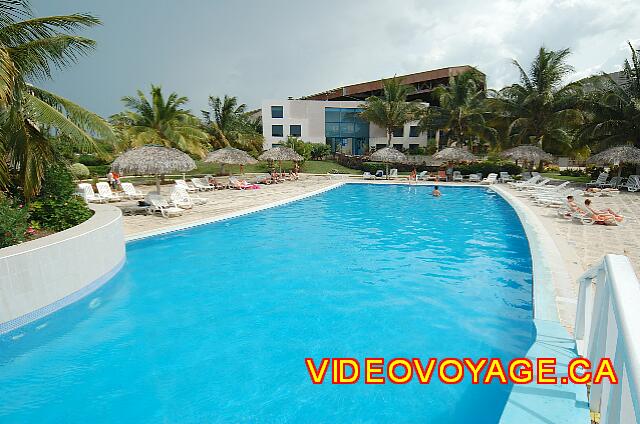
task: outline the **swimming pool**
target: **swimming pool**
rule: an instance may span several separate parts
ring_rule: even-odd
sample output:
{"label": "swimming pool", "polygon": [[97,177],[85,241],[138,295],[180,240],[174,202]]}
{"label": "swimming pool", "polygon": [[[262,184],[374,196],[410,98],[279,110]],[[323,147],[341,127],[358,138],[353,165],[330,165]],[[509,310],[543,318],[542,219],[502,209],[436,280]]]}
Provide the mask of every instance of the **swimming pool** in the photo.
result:
{"label": "swimming pool", "polygon": [[497,422],[511,387],[505,386],[445,385],[434,380],[430,385],[311,385],[304,362],[305,357],[460,357],[499,357],[507,359],[524,356],[535,337],[532,314],[531,259],[527,239],[514,210],[498,195],[483,188],[445,188],[443,198],[432,198],[428,187],[361,185],[350,184],[294,203],[242,217],[129,243],[125,267],[112,281],[86,299],[28,327],[4,335],[0,341],[0,422],[111,422],[115,421],[222,422],[254,421],[267,422]]}

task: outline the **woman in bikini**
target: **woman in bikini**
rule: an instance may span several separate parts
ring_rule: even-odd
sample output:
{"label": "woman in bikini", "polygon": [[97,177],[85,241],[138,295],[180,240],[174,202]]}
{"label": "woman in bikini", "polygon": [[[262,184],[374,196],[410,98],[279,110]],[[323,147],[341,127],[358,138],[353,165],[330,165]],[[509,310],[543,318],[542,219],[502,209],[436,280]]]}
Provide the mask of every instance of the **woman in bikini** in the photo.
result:
{"label": "woman in bikini", "polygon": [[614,212],[612,209],[608,208],[605,210],[596,210],[591,207],[591,202],[590,198],[585,200],[585,205],[590,212],[595,216],[604,217],[604,220],[609,220],[613,219],[618,222],[623,222],[624,217]]}

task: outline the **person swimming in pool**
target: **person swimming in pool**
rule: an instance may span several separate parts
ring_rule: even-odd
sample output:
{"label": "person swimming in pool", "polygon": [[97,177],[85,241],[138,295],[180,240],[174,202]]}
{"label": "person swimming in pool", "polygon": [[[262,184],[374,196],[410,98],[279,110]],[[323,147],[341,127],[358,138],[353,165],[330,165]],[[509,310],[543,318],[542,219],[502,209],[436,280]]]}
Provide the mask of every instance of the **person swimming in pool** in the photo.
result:
{"label": "person swimming in pool", "polygon": [[432,192],[432,196],[437,197],[439,197],[443,194],[440,191],[438,186],[436,185],[433,190]]}

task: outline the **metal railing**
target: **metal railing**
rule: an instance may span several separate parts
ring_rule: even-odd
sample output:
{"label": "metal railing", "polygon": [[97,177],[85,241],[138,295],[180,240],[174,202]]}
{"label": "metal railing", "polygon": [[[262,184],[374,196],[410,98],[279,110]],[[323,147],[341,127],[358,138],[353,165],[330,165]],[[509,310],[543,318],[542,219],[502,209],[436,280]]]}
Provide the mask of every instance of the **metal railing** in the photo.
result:
{"label": "metal railing", "polygon": [[592,384],[589,397],[590,411],[600,414],[600,424],[627,423],[640,423],[640,284],[628,258],[620,255],[606,255],[601,263],[587,271],[579,280],[579,291],[576,317],[575,334],[579,354],[591,360],[594,368],[602,357],[606,357],[611,359],[618,378],[618,384],[612,384],[605,378],[602,384]]}

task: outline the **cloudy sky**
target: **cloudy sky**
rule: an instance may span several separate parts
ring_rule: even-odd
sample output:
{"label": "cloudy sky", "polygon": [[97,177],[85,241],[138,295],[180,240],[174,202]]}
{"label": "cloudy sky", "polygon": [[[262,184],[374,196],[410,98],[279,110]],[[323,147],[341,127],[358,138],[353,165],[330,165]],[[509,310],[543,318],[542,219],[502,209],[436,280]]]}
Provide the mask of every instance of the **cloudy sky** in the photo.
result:
{"label": "cloudy sky", "polygon": [[430,69],[467,64],[476,66],[487,74],[490,87],[498,88],[516,80],[517,76],[509,60],[514,58],[527,67],[541,44],[552,49],[569,47],[573,53],[570,60],[576,71],[573,78],[617,70],[628,55],[627,39],[640,48],[640,2],[635,0],[497,0],[489,2],[472,0],[374,0],[364,1],[328,0],[226,0],[31,0],[36,15],[50,15],[83,12],[95,14],[103,20],[103,26],[82,32],[98,42],[96,51],[68,70],[56,72],[54,81],[41,84],[105,116],[121,111],[120,98],[155,84],[190,98],[190,108],[196,113],[205,107],[208,95],[232,94],[251,107],[258,107],[262,100],[301,96],[348,84]]}

